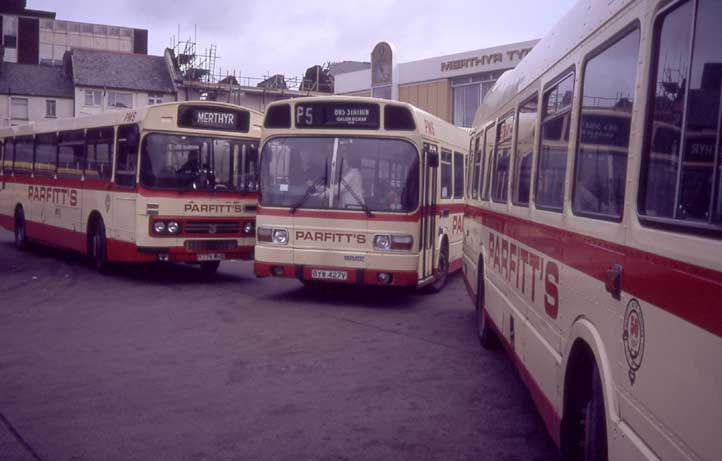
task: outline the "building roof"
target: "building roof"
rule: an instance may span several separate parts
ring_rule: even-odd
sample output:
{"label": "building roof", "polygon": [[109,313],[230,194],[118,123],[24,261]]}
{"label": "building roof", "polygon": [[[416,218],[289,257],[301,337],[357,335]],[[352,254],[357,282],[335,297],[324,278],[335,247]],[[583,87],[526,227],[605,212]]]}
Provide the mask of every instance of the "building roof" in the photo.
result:
{"label": "building roof", "polygon": [[41,96],[73,99],[74,95],[73,83],[66,74],[64,68],[59,66],[34,65],[3,62],[0,66],[0,93],[27,96]]}
{"label": "building roof", "polygon": [[169,68],[165,57],[109,51],[84,49],[73,49],[68,52],[73,81],[75,85],[93,87],[169,93],[175,92]]}
{"label": "building roof", "polygon": [[350,61],[346,61],[336,62],[330,63],[329,68],[330,74],[334,76],[346,73],[367,69],[371,68],[371,63],[369,62]]}

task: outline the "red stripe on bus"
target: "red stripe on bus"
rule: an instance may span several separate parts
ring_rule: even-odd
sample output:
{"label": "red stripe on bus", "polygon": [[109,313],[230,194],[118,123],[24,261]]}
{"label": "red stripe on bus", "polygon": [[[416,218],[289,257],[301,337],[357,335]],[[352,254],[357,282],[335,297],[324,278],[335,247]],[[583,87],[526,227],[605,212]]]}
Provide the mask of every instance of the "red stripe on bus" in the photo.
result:
{"label": "red stripe on bus", "polygon": [[127,193],[138,193],[142,196],[148,198],[209,198],[242,199],[257,200],[257,193],[242,194],[238,192],[204,191],[191,191],[157,190],[150,189],[140,186],[127,187],[118,185],[109,181],[60,178],[20,176],[0,176],[0,180],[9,183],[36,185],[41,185],[51,187],[61,187],[85,190],[108,191]]}
{"label": "red stripe on bus", "polygon": [[606,271],[615,263],[623,265],[622,290],[656,306],[717,336],[722,338],[722,273],[717,271],[668,258],[633,248],[527,220],[469,206],[466,214],[495,230],[604,283]]}
{"label": "red stripe on bus", "polygon": [[13,225],[14,223],[14,218],[11,216],[0,214],[0,227],[2,227],[10,231],[14,231]]}

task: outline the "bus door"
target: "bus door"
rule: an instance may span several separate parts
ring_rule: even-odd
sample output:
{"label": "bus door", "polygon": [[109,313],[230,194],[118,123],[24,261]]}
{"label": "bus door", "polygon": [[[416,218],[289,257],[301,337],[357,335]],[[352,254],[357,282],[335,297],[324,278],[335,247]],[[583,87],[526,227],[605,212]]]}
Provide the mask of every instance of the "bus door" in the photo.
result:
{"label": "bus door", "polygon": [[139,130],[137,125],[127,125],[118,127],[117,134],[117,142],[115,156],[115,175],[114,179],[119,191],[127,189],[128,193],[113,193],[112,210],[112,227],[115,238],[127,241],[135,241],[136,223],[136,214],[144,214],[149,211],[145,208],[136,210],[137,203],[135,191],[137,173],[139,162],[138,152]]}
{"label": "bus door", "polygon": [[421,281],[433,276],[436,248],[435,241],[436,237],[437,221],[436,213],[437,195],[437,176],[439,160],[438,151],[438,146],[424,142],[422,166],[422,194],[420,230],[421,270]]}

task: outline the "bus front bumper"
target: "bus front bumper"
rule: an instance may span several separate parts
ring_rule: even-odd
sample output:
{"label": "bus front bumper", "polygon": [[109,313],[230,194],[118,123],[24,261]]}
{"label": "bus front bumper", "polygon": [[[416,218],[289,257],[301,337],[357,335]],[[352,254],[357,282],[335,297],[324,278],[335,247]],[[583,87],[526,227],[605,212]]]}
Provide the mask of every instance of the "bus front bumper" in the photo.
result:
{"label": "bus front bumper", "polygon": [[[267,277],[271,276],[278,277],[294,278],[305,281],[359,285],[370,285],[404,287],[416,287],[418,282],[417,271],[401,271],[357,268],[320,266],[310,265],[271,263],[254,261],[254,272],[257,277]],[[344,278],[327,278],[319,275],[331,274],[340,275]]]}

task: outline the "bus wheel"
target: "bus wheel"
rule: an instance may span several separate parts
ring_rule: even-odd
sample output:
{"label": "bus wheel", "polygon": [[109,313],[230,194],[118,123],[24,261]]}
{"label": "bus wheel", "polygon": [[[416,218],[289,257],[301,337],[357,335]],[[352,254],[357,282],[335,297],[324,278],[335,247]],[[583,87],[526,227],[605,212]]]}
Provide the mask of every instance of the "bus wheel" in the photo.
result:
{"label": "bus wheel", "polygon": [[15,213],[14,224],[14,243],[17,249],[22,250],[27,249],[27,238],[25,221],[23,208],[19,208]]}
{"label": "bus wheel", "polygon": [[105,228],[102,219],[98,219],[94,228],[92,236],[91,246],[94,265],[97,271],[101,273],[106,273],[109,268],[109,264],[107,256],[107,243],[105,233]]}
{"label": "bus wheel", "polygon": [[439,259],[436,279],[429,287],[431,293],[437,293],[441,291],[445,285],[448,277],[449,265],[449,259],[448,252],[449,254],[448,244],[444,241],[439,255]]}
{"label": "bus wheel", "polygon": [[478,336],[481,346],[486,349],[493,349],[496,345],[496,337],[490,326],[485,309],[485,285],[483,272],[481,266],[480,267],[478,273],[478,283],[476,301],[476,311]]}
{"label": "bus wheel", "polygon": [[570,384],[578,387],[568,390],[573,393],[569,402],[570,405],[567,424],[563,423],[562,444],[562,460],[608,461],[607,444],[606,417],[601,379],[596,363],[592,360],[590,370],[583,372],[580,380],[575,380]]}
{"label": "bus wheel", "polygon": [[220,265],[220,261],[208,261],[204,262],[200,262],[200,268],[203,273],[207,275],[212,275],[216,273]]}

